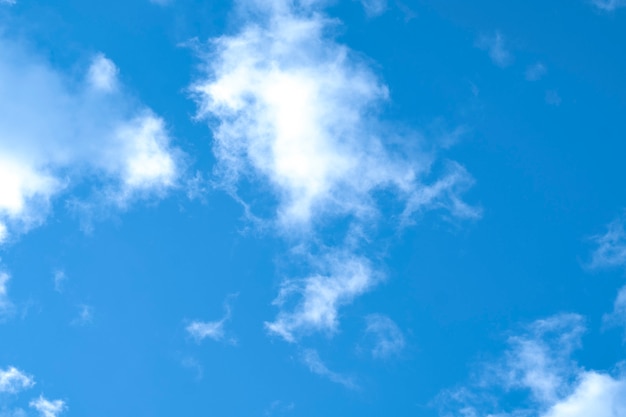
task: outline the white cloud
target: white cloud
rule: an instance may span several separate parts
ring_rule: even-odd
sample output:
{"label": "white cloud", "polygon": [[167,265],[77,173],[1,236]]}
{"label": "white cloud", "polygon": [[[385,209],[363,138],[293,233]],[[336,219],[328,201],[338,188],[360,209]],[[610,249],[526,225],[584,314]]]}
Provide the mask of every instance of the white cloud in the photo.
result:
{"label": "white cloud", "polygon": [[88,80],[93,89],[109,93],[113,91],[117,88],[118,82],[117,78],[119,71],[115,63],[102,54],[97,54],[93,59],[88,71]]}
{"label": "white cloud", "polygon": [[496,31],[494,35],[490,36],[484,35],[479,38],[477,42],[478,47],[487,51],[493,63],[500,67],[507,67],[513,62],[513,56],[507,48],[505,38],[499,31]]}
{"label": "white cloud", "polygon": [[621,326],[626,326],[626,285],[619,290],[619,291],[614,303],[613,311],[609,314],[605,314],[603,318],[604,324],[610,326],[616,325]]}
{"label": "white cloud", "polygon": [[527,81],[537,81],[544,77],[547,73],[547,69],[543,63],[539,62],[529,66],[526,71],[525,77]]}
{"label": "white cloud", "polygon": [[0,321],[1,321],[8,316],[13,312],[13,305],[10,300],[8,296],[8,291],[7,286],[10,279],[10,275],[5,272],[0,271]]}
{"label": "white cloud", "polygon": [[[403,204],[403,211],[394,217],[402,225],[411,224],[414,215],[428,209],[445,209],[455,217],[474,218],[481,212],[463,202],[459,195],[472,184],[472,179],[462,166],[451,161],[440,178],[433,178],[435,149],[423,150],[428,145],[418,133],[404,136],[393,125],[380,121],[378,110],[388,99],[388,90],[365,61],[347,47],[336,42],[329,34],[338,23],[317,10],[318,1],[295,2],[276,0],[268,2],[254,1],[241,6],[254,8],[255,21],[244,25],[239,34],[213,39],[209,53],[203,54],[205,74],[190,88],[198,106],[198,118],[209,120],[213,131],[217,171],[223,185],[252,213],[257,207],[249,202],[260,199],[247,195],[254,190],[271,191],[276,203],[268,222],[289,241],[315,249],[324,245],[321,231],[334,221],[346,220],[351,225],[341,249],[326,247],[312,264],[310,275],[302,279],[286,279],[275,302],[281,309],[275,321],[265,324],[269,331],[295,342],[298,335],[314,331],[335,332],[338,326],[338,309],[369,289],[379,280],[369,262],[358,254],[359,245],[354,241],[367,241],[367,231],[375,228],[381,216],[376,194],[387,191]],[[298,300],[292,310],[287,301]]]}
{"label": "white cloud", "polygon": [[[626,376],[618,372],[615,376],[606,372],[583,369],[571,359],[572,352],[580,346],[580,340],[584,330],[582,317],[573,314],[555,316],[545,320],[539,320],[529,327],[527,333],[511,337],[509,341],[510,346],[502,362],[487,366],[488,371],[481,377],[473,391],[466,388],[448,393],[442,397],[447,406],[454,404],[453,411],[441,414],[446,416],[459,415],[466,417],[488,416],[495,417],[520,417],[524,416],[555,417],[620,417],[626,415]],[[529,406],[511,410],[501,404],[510,403],[510,394],[520,395],[528,392],[528,399],[521,402]]]}
{"label": "white cloud", "polygon": [[7,393],[14,394],[32,387],[35,383],[32,377],[14,367],[10,367],[6,369],[0,369],[0,393]]}
{"label": "white cloud", "polygon": [[52,401],[48,400],[41,395],[39,398],[30,402],[30,406],[38,411],[42,417],[57,417],[68,408],[63,400],[54,400]]}
{"label": "white cloud", "polygon": [[371,352],[374,358],[379,358],[384,359],[401,353],[405,346],[405,340],[401,330],[393,320],[385,316],[377,314],[373,314],[366,317],[366,333],[374,336],[374,346]]}
{"label": "white cloud", "polygon": [[94,58],[85,80],[74,80],[52,66],[22,43],[0,36],[0,233],[5,241],[11,235],[22,233],[42,223],[45,219],[54,198],[68,192],[78,184],[89,183],[92,189],[99,189],[99,205],[114,205],[123,208],[134,199],[161,195],[176,184],[181,168],[181,152],[172,146],[163,120],[147,109],[140,107],[117,86],[115,65],[101,54]]}
{"label": "white cloud", "polygon": [[303,351],[301,359],[308,368],[313,373],[327,378],[333,382],[340,384],[351,389],[357,389],[358,387],[352,378],[340,374],[329,369],[326,365],[320,358],[318,352],[312,349],[307,349]]}
{"label": "white cloud", "polygon": [[63,288],[67,280],[67,276],[63,270],[55,270],[53,274],[53,279],[54,287],[55,291],[61,293],[63,292]]}
{"label": "white cloud", "polygon": [[93,322],[93,317],[94,311],[93,307],[85,304],[79,305],[79,310],[78,314],[76,318],[72,320],[71,325],[78,326],[85,326]]}
{"label": "white cloud", "polygon": [[595,235],[592,239],[597,246],[593,252],[589,267],[593,269],[616,267],[620,267],[626,265],[626,233],[624,229],[623,219],[619,218],[609,224],[605,233],[601,235]]}
{"label": "white cloud", "polygon": [[365,11],[368,16],[377,16],[382,14],[386,11],[387,7],[387,0],[360,0],[363,6]]}
{"label": "white cloud", "polygon": [[222,340],[224,336],[224,320],[210,322],[194,321],[189,324],[186,328],[187,332],[198,341],[201,341],[206,338],[210,338],[217,341]]}
{"label": "white cloud", "polygon": [[604,11],[613,11],[617,9],[622,7],[626,7],[626,0],[591,0],[593,5],[597,8]]}
{"label": "white cloud", "polygon": [[[225,303],[225,309],[226,311],[224,315],[220,320],[207,322],[203,321],[195,320],[186,326],[186,330],[198,343],[207,338],[217,341],[223,341],[225,337],[225,332],[224,327],[226,322],[230,320],[231,316],[231,308],[229,302],[231,298],[236,297],[236,294],[228,297]],[[235,339],[229,339],[230,343],[235,343]]]}
{"label": "white cloud", "polygon": [[[207,76],[193,85],[192,90],[199,107],[198,116],[219,122],[214,125],[215,149],[222,179],[233,187],[241,177],[255,176],[270,183],[279,201],[277,212],[279,226],[290,233],[304,229],[322,218],[348,215],[365,218],[377,212],[372,194],[383,189],[395,191],[399,198],[407,200],[424,190],[420,177],[429,173],[432,157],[425,154],[409,154],[409,148],[418,146],[419,138],[398,139],[392,128],[388,130],[377,120],[376,110],[388,97],[387,87],[381,83],[371,69],[350,50],[327,37],[326,33],[334,23],[319,14],[292,8],[280,2],[273,2],[273,7],[282,10],[279,14],[272,9],[264,26],[250,24],[237,36],[216,38],[213,43],[214,51],[207,60]],[[441,189],[439,195],[432,197],[446,204],[445,190]]]}
{"label": "white cloud", "polygon": [[266,328],[272,333],[283,337],[286,341],[295,342],[298,336],[316,331],[323,331],[329,333],[336,332],[338,325],[338,311],[341,306],[351,303],[353,299],[370,289],[377,281],[376,274],[372,270],[367,260],[363,258],[357,258],[349,254],[336,253],[328,255],[319,262],[322,273],[298,280],[294,279],[283,282],[279,295],[273,303],[282,308],[293,296],[299,300],[292,310],[281,310],[275,321],[266,323]]}

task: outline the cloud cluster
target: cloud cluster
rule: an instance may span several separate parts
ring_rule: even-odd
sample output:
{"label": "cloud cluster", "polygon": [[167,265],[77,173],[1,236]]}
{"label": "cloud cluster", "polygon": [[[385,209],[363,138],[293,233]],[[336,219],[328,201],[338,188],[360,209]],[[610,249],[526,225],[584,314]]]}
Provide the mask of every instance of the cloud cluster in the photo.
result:
{"label": "cloud cluster", "polygon": [[[571,357],[572,352],[581,346],[581,337],[585,330],[583,317],[575,314],[564,314],[537,321],[527,328],[526,333],[509,338],[509,348],[500,362],[488,365],[472,389],[466,388],[449,392],[442,396],[447,411],[442,412],[443,416],[476,417],[480,416],[507,417],[537,416],[542,417],[617,417],[626,415],[626,375],[618,371],[614,374],[581,368]],[[519,395],[524,395],[526,407],[512,409],[503,405],[509,403],[512,395],[517,395],[518,399],[512,403],[519,403]]]}
{"label": "cloud cluster", "polygon": [[[336,42],[331,34],[340,22],[327,18],[321,11],[320,1],[251,1],[239,3],[247,22],[237,34],[213,39],[208,53],[202,52],[204,75],[190,87],[198,106],[198,117],[209,122],[213,132],[218,174],[223,184],[252,213],[260,208],[254,201],[263,201],[266,209],[268,190],[276,206],[264,222],[291,243],[311,249],[306,256],[312,270],[306,278],[284,280],[275,304],[281,308],[276,319],[266,325],[269,330],[289,341],[313,331],[335,332],[338,321],[338,309],[374,286],[380,280],[370,262],[359,253],[371,230],[380,222],[379,196],[384,193],[388,201],[396,199],[403,210],[389,215],[398,225],[410,223],[416,214],[431,209],[443,209],[460,218],[477,218],[481,212],[463,202],[459,195],[472,185],[472,179],[461,165],[450,161],[437,177],[433,173],[435,150],[418,134],[401,135],[395,127],[381,120],[380,109],[388,100],[388,90],[365,60],[345,46]],[[325,243],[326,234],[335,225],[348,223],[348,231],[339,233],[334,228],[331,235],[344,237],[342,242]],[[321,255],[309,262],[315,247]]]}
{"label": "cloud cluster", "polygon": [[[0,395],[5,394],[15,395],[31,388],[35,385],[35,381],[33,377],[14,367],[9,367],[5,369],[0,369]],[[29,405],[40,413],[41,417],[57,417],[68,408],[63,400],[48,400],[42,394],[37,398],[32,400]],[[18,409],[10,411],[8,415],[15,416],[20,416],[25,415],[24,410]],[[2,406],[5,407],[10,404],[8,401]],[[4,407],[0,412],[3,415],[2,411],[7,411]]]}
{"label": "cloud cluster", "polygon": [[79,185],[86,185],[94,191],[90,198],[97,198],[99,204],[125,207],[134,199],[162,195],[176,185],[181,169],[182,153],[171,145],[171,141],[163,120],[123,92],[117,77],[119,71],[113,62],[101,54],[95,55],[83,79],[72,78],[55,68],[22,42],[0,36],[0,243],[40,224],[45,220],[53,200]]}

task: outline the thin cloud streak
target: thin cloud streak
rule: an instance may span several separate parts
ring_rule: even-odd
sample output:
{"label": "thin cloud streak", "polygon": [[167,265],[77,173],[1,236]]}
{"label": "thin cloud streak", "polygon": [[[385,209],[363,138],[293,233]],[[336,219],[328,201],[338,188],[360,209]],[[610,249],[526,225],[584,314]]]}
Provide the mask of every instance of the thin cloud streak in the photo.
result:
{"label": "thin cloud streak", "polygon": [[309,369],[313,373],[326,378],[333,382],[344,386],[351,389],[358,389],[358,385],[353,380],[353,379],[330,370],[321,359],[317,351],[312,349],[307,349],[302,352],[302,361]]}

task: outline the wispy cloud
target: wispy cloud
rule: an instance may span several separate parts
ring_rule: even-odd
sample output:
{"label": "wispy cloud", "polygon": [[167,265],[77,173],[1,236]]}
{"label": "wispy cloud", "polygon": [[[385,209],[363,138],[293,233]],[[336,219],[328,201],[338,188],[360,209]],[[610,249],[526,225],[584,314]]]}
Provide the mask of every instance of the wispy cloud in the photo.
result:
{"label": "wispy cloud", "polygon": [[611,326],[615,325],[620,326],[626,326],[626,285],[620,289],[616,298],[614,302],[613,311],[609,314],[604,315],[603,321],[606,326]]}
{"label": "wispy cloud", "polygon": [[[225,310],[226,310],[224,315],[220,320],[212,321],[205,321],[195,320],[189,323],[186,327],[186,332],[198,342],[200,342],[207,338],[217,341],[223,341],[226,335],[224,327],[226,322],[230,320],[231,316],[231,311],[230,300],[237,295],[230,295],[224,304]],[[235,343],[235,339],[231,338],[229,340],[230,343]]]}
{"label": "wispy cloud", "polygon": [[493,63],[500,67],[508,67],[513,61],[513,56],[507,47],[505,37],[500,31],[496,31],[493,35],[484,35],[480,36],[476,43],[476,46],[487,51]]}
{"label": "wispy cloud", "polygon": [[42,417],[57,417],[68,409],[64,401],[60,400],[49,400],[41,396],[34,400],[29,403],[30,407],[36,409]]}
{"label": "wispy cloud", "polygon": [[[312,268],[300,279],[285,279],[275,303],[281,309],[275,320],[266,324],[268,331],[294,342],[298,336],[316,331],[333,333],[338,327],[338,309],[373,287],[381,277],[368,259],[360,254],[362,245],[382,218],[377,195],[387,192],[402,204],[402,212],[388,215],[400,227],[410,224],[416,215],[426,210],[442,209],[459,218],[477,218],[481,212],[463,202],[460,195],[472,185],[472,179],[461,165],[451,162],[434,173],[437,149],[416,132],[403,136],[398,128],[380,119],[378,109],[389,99],[388,89],[366,62],[344,45],[337,43],[329,34],[338,22],[325,16],[318,1],[296,2],[275,0],[241,3],[241,9],[251,9],[255,19],[245,24],[237,34],[213,39],[208,53],[198,46],[198,52],[203,59],[204,73],[190,88],[198,106],[198,117],[209,121],[214,135],[214,151],[218,162],[216,172],[223,186],[244,204],[251,218],[256,210],[268,212],[266,205],[261,208],[251,203],[258,200],[255,190],[270,191],[275,204],[262,223],[269,226],[295,247],[308,249],[297,251]],[[346,222],[350,225],[342,240],[333,231],[333,245],[326,244],[324,232],[339,222]]]}
{"label": "wispy cloud", "polygon": [[53,273],[53,278],[54,290],[57,292],[62,293],[64,289],[65,284],[68,279],[67,275],[66,275],[65,271],[58,269],[60,270],[55,270]]}
{"label": "wispy cloud", "polygon": [[8,293],[8,281],[10,280],[10,276],[7,272],[0,271],[0,322],[4,320],[13,313],[13,305],[9,298]]}
{"label": "wispy cloud", "polygon": [[333,382],[344,386],[351,389],[355,389],[359,388],[352,378],[343,375],[330,370],[321,359],[317,351],[312,349],[305,349],[302,353],[301,359],[311,372],[320,376],[327,378]]}
{"label": "wispy cloud", "polygon": [[373,17],[378,16],[384,13],[387,9],[387,0],[360,0],[363,7],[365,11],[368,16]]}
{"label": "wispy cloud", "polygon": [[594,6],[600,10],[607,11],[613,11],[622,7],[626,7],[626,0],[591,0],[591,2]]}
{"label": "wispy cloud", "polygon": [[78,306],[78,315],[71,321],[71,325],[76,326],[85,326],[91,324],[93,321],[94,309],[91,305],[82,304]]}
{"label": "wispy cloud", "polygon": [[[440,397],[445,408],[441,415],[472,417],[484,416],[519,417],[526,416],[559,417],[620,416],[626,412],[626,377],[619,373],[615,375],[604,372],[584,369],[571,359],[572,352],[581,346],[581,337],[584,332],[584,319],[577,314],[564,314],[537,321],[527,328],[528,332],[509,338],[509,348],[500,362],[487,365],[473,387],[449,391]],[[507,405],[512,395],[519,397],[521,395],[528,397],[522,403],[528,405],[524,408],[512,409]]]}
{"label": "wispy cloud", "polygon": [[606,232],[592,237],[592,240],[596,246],[591,256],[591,260],[588,265],[590,268],[594,269],[626,266],[626,235],[623,218],[619,217],[612,222],[606,227]]}
{"label": "wispy cloud", "polygon": [[0,0],[0,4],[3,4],[12,5],[16,4],[16,0]]}
{"label": "wispy cloud", "polygon": [[28,375],[14,367],[9,367],[6,369],[0,369],[0,393],[5,393],[14,394],[34,386],[35,382],[32,376]]}
{"label": "wispy cloud", "polygon": [[302,333],[306,334],[315,331],[322,331],[330,333],[336,331],[338,324],[338,309],[343,305],[351,303],[354,298],[362,294],[372,287],[377,281],[376,276],[366,259],[354,257],[351,253],[343,254],[332,253],[320,261],[322,273],[298,280],[288,280],[283,283],[278,297],[273,303],[282,308],[293,296],[299,300],[293,310],[281,310],[275,321],[266,323],[267,330],[281,336],[289,342],[295,342],[298,335]]}
{"label": "wispy cloud", "polygon": [[54,199],[81,183],[88,183],[97,190],[98,205],[109,205],[123,208],[136,199],[161,196],[176,185],[182,169],[182,153],[173,146],[163,120],[123,91],[117,79],[118,70],[113,62],[101,54],[95,56],[83,79],[73,78],[55,68],[31,49],[19,41],[0,36],[0,239],[5,241],[42,223],[45,219]]}
{"label": "wispy cloud", "polygon": [[544,77],[547,73],[547,68],[542,62],[538,62],[529,66],[526,71],[525,76],[527,81],[537,81]]}
{"label": "wispy cloud", "polygon": [[405,346],[405,341],[403,333],[394,321],[383,315],[373,314],[366,317],[366,333],[374,338],[374,345],[371,351],[372,356],[375,358],[383,359],[400,354]]}

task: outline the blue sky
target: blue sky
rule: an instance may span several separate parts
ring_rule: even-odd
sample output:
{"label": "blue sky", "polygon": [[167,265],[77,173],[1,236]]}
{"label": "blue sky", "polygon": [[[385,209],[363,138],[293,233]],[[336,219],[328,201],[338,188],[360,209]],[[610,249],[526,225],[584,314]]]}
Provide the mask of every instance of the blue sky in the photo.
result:
{"label": "blue sky", "polygon": [[242,0],[219,2],[193,0],[67,1],[0,0],[0,417],[223,416],[626,417],[626,280],[626,194],[622,192],[626,99],[626,2],[619,0],[557,0],[550,2],[344,0]]}

